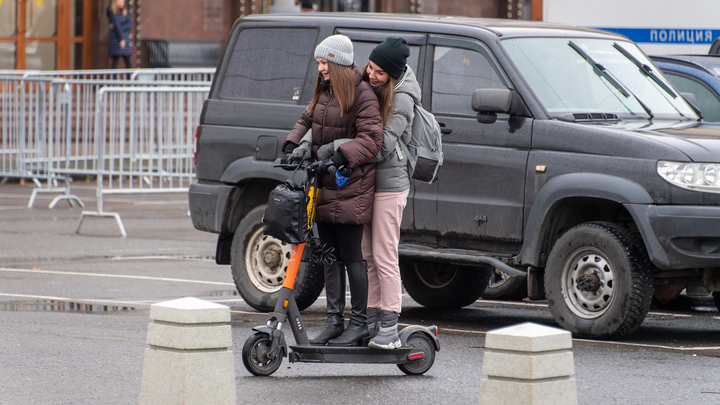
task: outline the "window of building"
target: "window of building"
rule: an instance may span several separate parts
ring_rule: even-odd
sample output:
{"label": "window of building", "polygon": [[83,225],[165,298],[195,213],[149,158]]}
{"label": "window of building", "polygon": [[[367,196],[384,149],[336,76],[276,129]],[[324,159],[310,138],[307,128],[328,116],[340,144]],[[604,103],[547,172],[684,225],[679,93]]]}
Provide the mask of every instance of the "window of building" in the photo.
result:
{"label": "window of building", "polygon": [[251,28],[240,31],[220,92],[220,97],[228,99],[257,99],[293,103],[298,103],[302,98],[302,90],[309,64],[315,62],[309,59],[307,55],[313,55],[317,34],[316,29],[303,29],[295,28],[279,29]]}

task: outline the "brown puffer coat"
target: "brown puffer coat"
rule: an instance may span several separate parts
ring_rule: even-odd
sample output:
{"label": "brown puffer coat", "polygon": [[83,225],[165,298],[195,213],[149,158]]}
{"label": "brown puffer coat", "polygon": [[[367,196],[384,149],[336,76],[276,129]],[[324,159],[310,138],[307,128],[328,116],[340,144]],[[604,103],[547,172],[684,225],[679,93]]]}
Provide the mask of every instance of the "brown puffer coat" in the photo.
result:
{"label": "brown puffer coat", "polygon": [[352,110],[340,117],[340,106],[329,88],[320,96],[312,117],[305,111],[285,140],[283,150],[288,141],[298,144],[308,129],[312,126],[313,158],[321,145],[330,143],[337,139],[349,138],[353,140],[342,144],[338,149],[348,161],[348,166],[353,169],[352,174],[345,185],[338,189],[333,175],[323,176],[321,189],[318,196],[318,205],[316,213],[316,223],[368,224],[372,216],[375,182],[375,163],[365,163],[378,153],[382,144],[383,132],[378,100],[369,83],[363,81],[358,66],[352,65],[356,75],[355,99]]}

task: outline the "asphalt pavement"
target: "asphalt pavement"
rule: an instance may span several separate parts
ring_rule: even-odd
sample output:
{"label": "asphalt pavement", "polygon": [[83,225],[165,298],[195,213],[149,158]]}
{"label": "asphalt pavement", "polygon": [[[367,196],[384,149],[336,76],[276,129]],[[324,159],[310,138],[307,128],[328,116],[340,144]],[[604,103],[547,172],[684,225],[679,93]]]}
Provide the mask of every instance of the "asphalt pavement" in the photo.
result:
{"label": "asphalt pavement", "polygon": [[[393,365],[287,363],[287,359],[272,377],[253,377],[242,366],[241,349],[253,326],[264,324],[266,315],[251,309],[236,293],[229,267],[214,264],[215,236],[192,228],[185,194],[107,195],[104,204],[105,211],[119,213],[128,235],[122,238],[114,219],[87,217],[79,233],[74,233],[82,210],[95,210],[94,183],[74,182],[71,189],[86,204],[84,208],[61,201],[52,209],[47,207],[56,194],[40,194],[32,208],[26,207],[35,184],[11,182],[0,186],[0,366],[0,404],[137,404],[139,395],[149,309],[153,303],[191,296],[230,306],[238,403],[335,404],[478,404],[485,333],[491,329],[527,321],[556,326],[544,303],[479,301],[469,307],[450,311],[429,311],[405,296],[401,322],[440,325],[441,349],[432,368],[424,376],[408,377]],[[573,339],[573,347],[579,404],[720,404],[720,318],[712,303],[705,300],[680,309],[653,311],[637,333],[622,341],[600,342]],[[302,314],[311,335],[320,330],[324,317],[323,296]]]}

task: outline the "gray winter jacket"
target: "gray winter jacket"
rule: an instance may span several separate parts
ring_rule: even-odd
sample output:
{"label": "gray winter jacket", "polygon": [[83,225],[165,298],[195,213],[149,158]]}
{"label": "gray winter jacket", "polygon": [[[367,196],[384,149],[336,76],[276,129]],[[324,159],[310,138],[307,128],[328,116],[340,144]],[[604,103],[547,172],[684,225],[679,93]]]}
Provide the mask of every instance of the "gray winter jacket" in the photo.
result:
{"label": "gray winter jacket", "polygon": [[[407,159],[397,146],[398,139],[405,144],[410,140],[410,136],[414,114],[414,103],[420,103],[421,97],[421,91],[414,72],[410,67],[406,65],[406,71],[398,80],[393,95],[393,110],[387,121],[383,131],[383,143],[380,151],[373,161],[377,161],[375,192],[397,192],[409,189],[410,185],[410,180],[408,176]],[[382,88],[377,88],[376,93]]]}

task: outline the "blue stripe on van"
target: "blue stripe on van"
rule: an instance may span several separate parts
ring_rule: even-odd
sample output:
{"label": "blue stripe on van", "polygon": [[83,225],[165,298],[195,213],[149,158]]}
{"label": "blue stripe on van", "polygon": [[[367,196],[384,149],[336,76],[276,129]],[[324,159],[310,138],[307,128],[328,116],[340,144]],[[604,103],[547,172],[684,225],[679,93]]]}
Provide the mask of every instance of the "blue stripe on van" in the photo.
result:
{"label": "blue stripe on van", "polygon": [[661,28],[619,28],[597,27],[599,29],[618,33],[627,37],[637,43],[685,44],[711,44],[715,38],[720,37],[720,30],[707,29]]}

